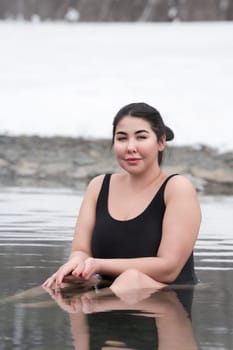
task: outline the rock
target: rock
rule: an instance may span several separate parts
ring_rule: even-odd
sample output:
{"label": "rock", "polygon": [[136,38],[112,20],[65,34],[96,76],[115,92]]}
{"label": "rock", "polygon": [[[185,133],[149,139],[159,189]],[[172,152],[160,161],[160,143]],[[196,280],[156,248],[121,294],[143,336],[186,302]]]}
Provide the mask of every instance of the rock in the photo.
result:
{"label": "rock", "polygon": [[12,169],[14,170],[15,174],[13,174],[17,177],[18,176],[24,177],[28,177],[36,175],[37,171],[38,171],[39,165],[38,163],[25,160],[19,160],[21,161],[17,161],[15,165],[13,165]]}
{"label": "rock", "polygon": [[[111,150],[111,140],[103,139],[96,140],[79,138],[58,137],[21,136],[11,137],[13,136],[0,135],[0,185],[5,186],[53,187],[69,187],[84,191],[91,178],[97,175],[105,173],[118,171],[119,169]],[[232,152],[220,153],[217,150],[204,145],[199,145],[194,147],[188,146],[179,147],[175,146],[169,146],[164,154],[163,167],[164,172],[169,174],[176,173],[183,174],[190,178],[197,190],[202,193],[209,194],[233,194],[233,156]]]}
{"label": "rock", "polygon": [[212,170],[195,167],[192,167],[190,170],[192,175],[193,175],[196,177],[204,179],[208,181],[219,183],[227,184],[228,183],[232,183],[233,185],[233,171],[228,169],[216,169]]}
{"label": "rock", "polygon": [[11,178],[13,176],[13,172],[11,168],[11,164],[9,163],[10,162],[4,159],[0,159],[0,179],[3,178]]}

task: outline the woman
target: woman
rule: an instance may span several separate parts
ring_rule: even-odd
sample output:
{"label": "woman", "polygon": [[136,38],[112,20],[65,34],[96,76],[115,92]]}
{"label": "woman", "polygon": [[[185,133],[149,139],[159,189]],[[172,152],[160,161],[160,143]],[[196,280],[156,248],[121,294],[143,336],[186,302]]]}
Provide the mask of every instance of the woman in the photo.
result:
{"label": "woman", "polygon": [[172,130],[165,125],[159,111],[145,103],[132,103],[122,108],[117,114],[113,122],[113,147],[116,158],[123,172],[98,176],[90,182],[83,200],[77,222],[70,256],[67,262],[63,265],[50,277],[44,283],[44,287],[51,287],[54,281],[59,288],[65,276],[71,274],[76,277],[81,277],[86,280],[97,273],[113,281],[112,288],[119,288],[156,287],[160,288],[169,283],[196,283],[193,260],[193,248],[198,234],[201,218],[200,208],[195,189],[188,179],[183,176],[175,174],[168,176],[161,170],[162,155],[166,145],[166,141],[172,140],[174,136]]}

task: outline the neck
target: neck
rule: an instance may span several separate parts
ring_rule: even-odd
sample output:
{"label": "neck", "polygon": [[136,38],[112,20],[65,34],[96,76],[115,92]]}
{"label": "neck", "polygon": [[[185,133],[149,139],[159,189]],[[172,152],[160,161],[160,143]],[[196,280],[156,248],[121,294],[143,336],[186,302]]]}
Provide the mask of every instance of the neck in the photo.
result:
{"label": "neck", "polygon": [[160,181],[160,180],[164,175],[159,167],[158,167],[153,170],[155,171],[148,171],[148,173],[144,173],[139,175],[133,174],[129,174],[128,181],[129,179],[129,184],[135,188],[145,187],[149,186],[153,184],[153,186]]}

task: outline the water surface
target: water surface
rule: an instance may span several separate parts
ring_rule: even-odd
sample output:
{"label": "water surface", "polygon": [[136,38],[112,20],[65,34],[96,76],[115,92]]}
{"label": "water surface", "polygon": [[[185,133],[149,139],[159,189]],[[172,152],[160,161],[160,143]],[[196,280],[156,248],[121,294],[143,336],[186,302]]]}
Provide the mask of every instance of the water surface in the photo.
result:
{"label": "water surface", "polygon": [[[197,274],[202,283],[193,289],[179,289],[147,295],[116,296],[107,289],[93,291],[81,296],[76,292],[67,290],[63,295],[50,295],[38,287],[68,256],[77,214],[83,194],[69,190],[56,190],[9,188],[2,188],[0,196],[0,267],[1,286],[0,291],[0,349],[74,349],[84,350],[107,349],[197,349],[214,349],[229,350],[233,348],[233,224],[232,216],[233,197],[200,197],[203,214],[203,221],[198,241],[195,250],[195,257]],[[8,298],[16,294],[18,298]]]}

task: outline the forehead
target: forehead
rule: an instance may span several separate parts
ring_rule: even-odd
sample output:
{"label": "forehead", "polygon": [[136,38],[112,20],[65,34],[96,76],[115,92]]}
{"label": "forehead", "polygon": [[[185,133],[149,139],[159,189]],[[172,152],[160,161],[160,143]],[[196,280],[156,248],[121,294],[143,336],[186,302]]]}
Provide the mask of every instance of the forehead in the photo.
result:
{"label": "forehead", "polygon": [[152,129],[150,123],[144,119],[139,117],[127,116],[125,116],[119,121],[116,127],[116,132],[119,131],[123,131],[128,132],[132,131],[134,132],[138,130],[143,130],[152,131]]}

